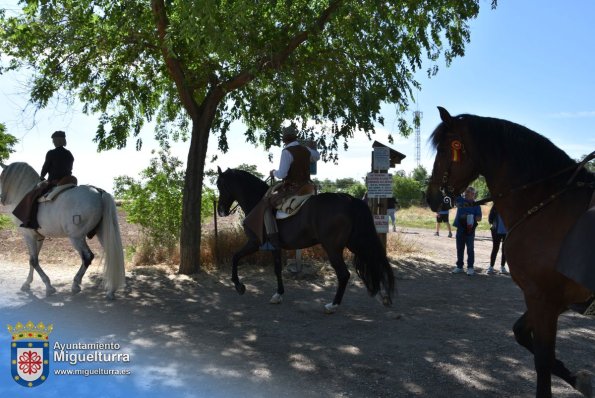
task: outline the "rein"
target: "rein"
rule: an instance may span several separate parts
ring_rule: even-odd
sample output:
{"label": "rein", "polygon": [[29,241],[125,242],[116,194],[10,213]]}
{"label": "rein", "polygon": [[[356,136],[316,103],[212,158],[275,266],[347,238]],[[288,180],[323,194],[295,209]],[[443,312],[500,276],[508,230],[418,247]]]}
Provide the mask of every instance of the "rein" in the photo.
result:
{"label": "rein", "polygon": [[[473,203],[472,206],[479,206],[507,196],[514,193],[519,192],[559,176],[572,170],[575,170],[563,188],[548,197],[544,200],[527,210],[508,230],[509,235],[516,227],[524,222],[528,218],[553,202],[562,195],[573,188],[581,188],[586,187],[595,188],[595,182],[587,183],[580,181],[575,181],[578,174],[585,166],[589,161],[595,158],[595,150],[588,155],[578,164],[573,165],[563,169],[551,175],[511,189],[505,193],[501,193],[493,197],[489,196]],[[445,177],[449,174],[445,173]]]}
{"label": "rein", "polygon": [[551,195],[547,199],[532,207],[518,220],[514,223],[508,231],[509,233],[529,217],[553,202],[553,201],[572,188],[581,188],[586,187],[595,188],[595,182],[588,183],[581,181],[574,182],[579,172],[584,168],[587,163],[595,157],[595,151],[593,151],[582,160],[578,165],[574,165],[546,178],[527,185],[531,186],[535,184],[557,176],[575,168],[576,169],[570,178],[562,189]]}
{"label": "rein", "polygon": [[[482,205],[507,196],[514,193],[530,188],[534,186],[542,183],[559,176],[563,174],[576,168],[578,165],[572,165],[553,174],[548,176],[517,187],[511,189],[504,193],[499,193],[493,197],[489,196],[478,201],[473,205]],[[567,183],[567,187],[572,183],[573,177]],[[575,175],[580,171],[580,168],[577,168]],[[564,188],[563,191],[567,190],[567,188]]]}

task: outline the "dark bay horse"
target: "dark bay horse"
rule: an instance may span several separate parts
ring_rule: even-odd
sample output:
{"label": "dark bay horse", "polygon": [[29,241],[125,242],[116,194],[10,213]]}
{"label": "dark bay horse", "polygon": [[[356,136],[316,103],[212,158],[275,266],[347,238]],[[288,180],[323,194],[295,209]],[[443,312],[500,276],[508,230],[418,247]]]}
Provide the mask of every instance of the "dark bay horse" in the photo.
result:
{"label": "dark bay horse", "polygon": [[[558,318],[561,313],[576,305],[586,308],[593,300],[595,276],[595,263],[592,241],[595,231],[593,194],[595,187],[595,177],[544,137],[522,126],[508,121],[465,114],[453,117],[443,108],[439,108],[442,123],[432,133],[431,140],[437,152],[427,193],[428,205],[437,212],[445,202],[450,202],[481,174],[485,179],[497,210],[509,231],[504,248],[512,277],[523,292],[527,310],[513,327],[516,340],[533,354],[537,376],[536,397],[551,397],[551,374],[558,376],[589,398],[592,393],[590,376],[584,372],[571,372],[556,358],[555,351]],[[565,256],[568,246],[577,249],[575,256]],[[566,275],[583,275],[581,280],[573,280]]]}
{"label": "dark bay horse", "polygon": [[[394,276],[383,247],[377,235],[370,210],[363,201],[346,194],[323,193],[310,198],[296,214],[283,220],[277,220],[282,249],[298,249],[310,247],[320,243],[327,254],[338,280],[338,287],[333,301],[325,306],[326,312],[331,313],[336,311],[343,297],[350,275],[342,254],[346,246],[354,255],[354,263],[357,273],[364,283],[371,297],[380,292],[384,305],[390,305],[392,301],[391,296],[394,290]],[[223,172],[218,168],[217,186],[220,194],[217,211],[220,216],[229,216],[232,203],[237,202],[245,214],[249,213],[265,194],[268,188],[267,184],[250,173],[235,169],[229,169]],[[260,247],[257,237],[245,228],[249,240],[232,258],[232,281],[238,293],[243,294],[245,289],[238,276],[237,268],[240,259],[257,251]],[[273,251],[274,265],[278,286],[270,303],[279,303],[284,292],[280,250]]]}

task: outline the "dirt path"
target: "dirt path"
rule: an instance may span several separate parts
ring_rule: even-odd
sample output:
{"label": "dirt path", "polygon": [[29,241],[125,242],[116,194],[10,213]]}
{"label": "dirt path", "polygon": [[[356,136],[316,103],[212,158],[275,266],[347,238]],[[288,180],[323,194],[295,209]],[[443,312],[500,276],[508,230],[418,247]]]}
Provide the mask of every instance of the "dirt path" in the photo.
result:
{"label": "dirt path", "polygon": [[[533,397],[535,384],[532,357],[515,343],[510,327],[524,310],[521,293],[508,276],[479,274],[474,277],[449,274],[455,259],[454,239],[433,236],[433,230],[402,229],[398,233],[408,242],[417,246],[423,255],[393,258],[399,293],[392,308],[387,309],[366,294],[354,271],[340,311],[330,317],[321,310],[334,294],[335,282],[326,265],[306,264],[300,276],[285,273],[286,292],[283,304],[273,305],[267,303],[275,288],[273,270],[247,266],[240,271],[248,290],[244,296],[238,296],[225,274],[201,274],[193,278],[177,275],[163,268],[133,268],[127,272],[127,289],[115,302],[104,301],[96,263],[92,267],[78,296],[69,293],[78,260],[75,254],[48,253],[46,270],[59,292],[47,299],[38,277],[34,280],[32,292],[23,294],[19,289],[27,274],[26,261],[7,255],[22,243],[2,234],[0,286],[1,325],[30,321],[53,323],[52,343],[86,343],[109,342],[120,344],[119,352],[130,354],[130,362],[76,364],[51,362],[52,369],[108,368],[132,370],[130,376],[60,376],[52,374],[44,384],[28,391],[10,380],[9,335],[6,331],[0,335],[0,395],[34,393],[46,397],[82,396],[104,397],[239,397]],[[593,372],[595,320],[570,314],[561,316],[557,351],[571,369],[585,369]],[[485,233],[477,238],[477,270],[486,271],[491,243]],[[577,397],[581,396],[555,378],[553,391],[557,397]],[[51,241],[45,250],[52,252]]]}

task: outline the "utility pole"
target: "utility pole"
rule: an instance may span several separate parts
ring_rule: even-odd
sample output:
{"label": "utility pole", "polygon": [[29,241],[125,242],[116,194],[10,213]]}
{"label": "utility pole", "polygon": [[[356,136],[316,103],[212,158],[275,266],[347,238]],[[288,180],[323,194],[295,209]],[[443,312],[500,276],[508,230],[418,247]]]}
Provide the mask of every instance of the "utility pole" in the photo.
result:
{"label": "utility pole", "polygon": [[423,114],[421,111],[417,110],[413,112],[413,122],[415,133],[415,158],[417,167],[421,166],[420,165],[421,159],[421,144],[420,129],[421,121]]}

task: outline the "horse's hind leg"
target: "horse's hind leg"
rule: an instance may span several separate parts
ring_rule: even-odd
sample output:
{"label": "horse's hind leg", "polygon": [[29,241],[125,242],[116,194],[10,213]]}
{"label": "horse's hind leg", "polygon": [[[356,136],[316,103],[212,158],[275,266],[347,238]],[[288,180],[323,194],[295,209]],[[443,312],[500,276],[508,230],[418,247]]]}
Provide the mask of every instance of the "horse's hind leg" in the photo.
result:
{"label": "horse's hind leg", "polygon": [[273,250],[272,254],[274,262],[274,268],[277,280],[277,291],[270,300],[270,304],[278,304],[282,302],[282,296],[284,293],[284,287],[282,277],[282,272],[281,251],[279,250]]}
{"label": "horse's hind leg", "polygon": [[82,262],[81,266],[78,271],[74,278],[72,286],[72,294],[76,294],[81,291],[81,287],[82,279],[88,267],[91,263],[94,258],[94,255],[88,246],[86,242],[85,238],[70,238],[72,244],[78,252],[81,258]]}
{"label": "horse's hind leg", "polygon": [[28,276],[24,284],[22,285],[21,290],[26,291],[30,290],[30,285],[33,279],[33,270],[37,271],[42,281],[46,287],[46,296],[50,296],[56,292],[56,289],[52,286],[49,278],[42,269],[39,263],[39,253],[43,244],[43,239],[38,239],[34,236],[26,236],[25,239],[27,244],[29,255],[29,262],[30,268]]}
{"label": "horse's hind leg", "polygon": [[[551,373],[559,377],[587,397],[592,397],[592,389],[590,376],[586,373],[578,372],[574,375],[571,371],[567,369],[563,362],[556,358],[554,358],[554,362],[551,371]],[[534,354],[534,350],[533,331],[529,323],[527,311],[516,322],[513,327],[515,338],[518,343]]]}

